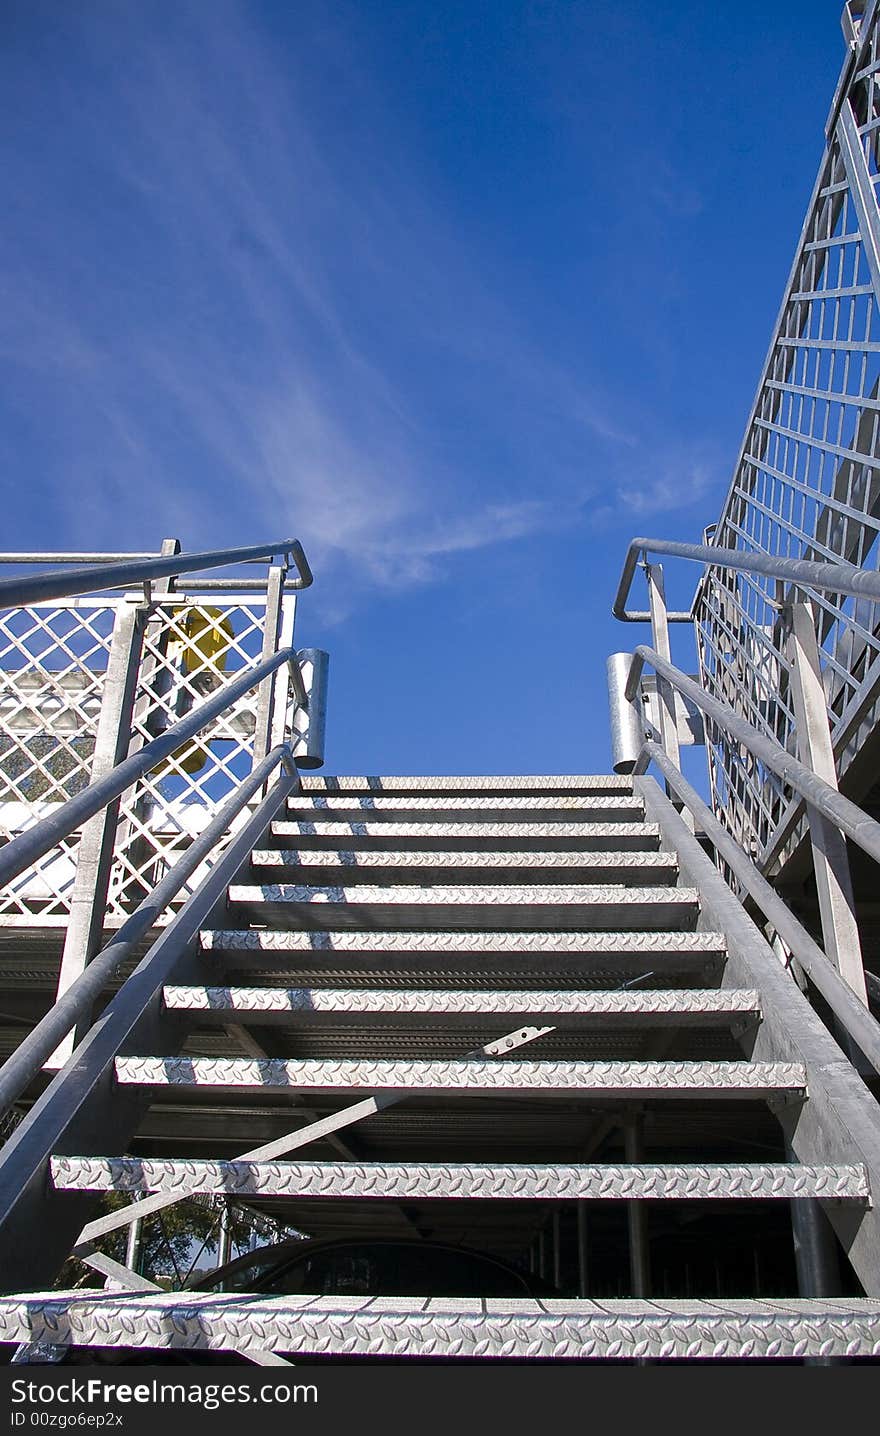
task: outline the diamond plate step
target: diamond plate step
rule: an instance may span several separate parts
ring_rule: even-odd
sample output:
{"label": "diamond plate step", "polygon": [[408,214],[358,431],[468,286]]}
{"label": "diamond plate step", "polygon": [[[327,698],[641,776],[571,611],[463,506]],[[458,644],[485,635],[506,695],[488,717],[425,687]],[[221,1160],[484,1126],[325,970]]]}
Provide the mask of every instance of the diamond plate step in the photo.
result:
{"label": "diamond plate step", "polygon": [[199,938],[204,951],[247,953],[247,952],[346,956],[376,954],[399,958],[453,954],[480,956],[493,955],[512,960],[572,956],[612,958],[634,956],[663,960],[690,958],[699,963],[726,953],[725,935],[711,931],[614,932],[602,931],[532,931],[516,934],[486,931],[462,931],[407,933],[365,931],[309,932],[278,929],[203,929]]}
{"label": "diamond plate step", "polygon": [[312,886],[288,884],[257,885],[235,884],[229,888],[229,899],[261,921],[290,926],[424,928],[496,928],[510,931],[552,928],[671,929],[695,924],[699,897],[694,889],[668,887],[578,886],[395,886]]}
{"label": "diamond plate step", "polygon": [[511,1200],[717,1200],[814,1199],[864,1202],[871,1198],[867,1172],[863,1165],[737,1164],[733,1165],[653,1164],[629,1165],[585,1164],[371,1163],[191,1160],[55,1156],[50,1161],[54,1187],[66,1190],[220,1194],[240,1196],[414,1200],[446,1199]]}
{"label": "diamond plate step", "polygon": [[587,1300],[338,1296],[325,1297],[205,1295],[197,1292],[142,1294],[73,1290],[0,1297],[0,1342],[43,1341],[61,1345],[262,1351],[272,1349],[289,1355],[392,1356],[425,1359],[485,1358],[634,1359],[647,1357],[780,1359],[831,1356],[862,1358],[880,1355],[880,1302],[875,1298],[792,1300],[607,1300],[600,1303]]}
{"label": "diamond plate step", "polygon": [[644,806],[641,799],[623,792],[618,795],[586,795],[576,794],[511,796],[507,794],[461,795],[356,795],[332,794],[325,796],[298,794],[288,800],[287,811],[291,818],[328,815],[338,818],[381,820],[385,815],[397,821],[400,814],[419,813],[461,822],[473,821],[475,813],[494,821],[510,820],[510,814],[537,814],[546,821],[558,816],[561,821],[571,821],[575,813],[582,820],[638,822],[644,818]]}
{"label": "diamond plate step", "polygon": [[279,869],[295,881],[294,870],[303,870],[304,881],[325,884],[340,882],[403,882],[442,886],[483,881],[494,884],[553,883],[609,883],[629,885],[674,885],[678,865],[672,854],[656,852],[474,851],[362,851],[346,850],[331,852],[289,849],[255,849],[251,861],[255,868]]}
{"label": "diamond plate step", "polygon": [[168,1009],[197,1012],[204,1019],[228,1024],[232,1012],[246,1017],[248,1024],[332,1019],[336,1023],[348,1021],[359,1024],[373,1017],[410,1023],[415,1018],[441,1019],[451,1027],[472,1023],[475,1017],[508,1023],[527,1018],[552,1018],[553,1024],[566,1028],[626,1025],[713,1025],[760,1013],[760,995],[754,990],[718,989],[624,991],[463,989],[214,987],[171,985],[164,987],[164,1002]]}
{"label": "diamond plate step", "polygon": [[567,792],[604,794],[613,793],[631,794],[633,790],[632,778],[622,775],[438,775],[390,776],[348,775],[342,776],[301,774],[301,786],[304,793],[366,793],[375,794],[426,792],[432,794],[465,792],[482,793],[524,793]]}
{"label": "diamond plate step", "polygon": [[753,1063],[738,1061],[613,1061],[609,1062],[493,1060],[432,1061],[406,1060],[393,1061],[289,1060],[281,1059],[131,1056],[115,1058],[115,1070],[118,1083],[159,1088],[242,1088],[262,1092],[350,1092],[356,1090],[406,1092],[423,1095],[443,1093],[480,1093],[509,1095],[566,1093],[584,1098],[612,1095],[634,1097],[699,1095],[706,1097],[766,1096],[806,1091],[805,1067],[799,1063]]}
{"label": "diamond plate step", "polygon": [[456,849],[498,847],[520,849],[526,844],[578,851],[608,850],[625,851],[655,850],[659,842],[659,828],[654,824],[630,822],[511,822],[397,821],[387,818],[377,822],[370,819],[350,820],[305,818],[297,821],[277,820],[271,826],[271,833],[277,840],[295,839],[297,847],[312,846],[365,849],[394,842],[429,849],[439,847],[448,850],[453,843]]}

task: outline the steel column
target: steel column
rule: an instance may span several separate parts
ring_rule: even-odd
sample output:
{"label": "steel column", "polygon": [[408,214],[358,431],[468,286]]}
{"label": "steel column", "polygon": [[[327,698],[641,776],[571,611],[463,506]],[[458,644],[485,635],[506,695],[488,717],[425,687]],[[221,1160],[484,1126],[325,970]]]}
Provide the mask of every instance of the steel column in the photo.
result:
{"label": "steel column", "polygon": [[[655,564],[645,564],[648,584],[653,647],[662,658],[672,663],[663,572],[662,566]],[[658,673],[656,681],[661,740],[665,752],[676,768],[680,767],[680,758],[674,692],[668,681]]]}
{"label": "steel column", "polygon": [[552,1213],[552,1245],[553,1267],[553,1281],[558,1291],[561,1287],[562,1276],[561,1243],[561,1212],[557,1206]]}
{"label": "steel column", "polygon": [[[816,1200],[803,1199],[791,1201],[792,1227],[799,1296],[809,1298],[840,1295],[840,1276],[837,1243],[831,1228]],[[789,1160],[797,1160],[789,1144],[786,1152]]]}
{"label": "steel column", "polygon": [[578,1253],[578,1295],[582,1298],[587,1297],[589,1293],[589,1243],[588,1220],[586,1201],[579,1201],[576,1206]]}
{"label": "steel column", "polygon": [[[271,566],[268,572],[261,659],[266,659],[278,650],[281,619],[282,599],[286,570],[279,566]],[[269,675],[260,686],[258,693],[252,754],[252,767],[256,767],[270,749],[271,730],[274,694],[277,678],[277,671]]]}
{"label": "steel column", "polygon": [[[811,804],[807,803],[810,837],[825,953],[847,982],[861,1002],[867,1006],[865,979],[846,842],[840,829]],[[791,629],[789,641],[791,687],[797,722],[799,760],[833,788],[838,787],[812,604],[799,599],[790,605]]]}
{"label": "steel column", "polygon": [[[60,967],[56,998],[60,998],[93,959],[102,939],[120,804],[118,796],[84,825],[77,851],[77,863],[69,918]],[[126,604],[117,609],[104,684],[91,773],[91,782],[104,777],[127,756],[131,739],[132,721],[145,628],[146,610],[141,606]],[[73,1031],[47,1060],[46,1067],[56,1069],[64,1064],[71,1052],[75,1038]]]}
{"label": "steel column", "polygon": [[[290,704],[291,680],[290,668],[286,665],[278,670],[273,693],[269,740],[273,747],[288,740],[288,727],[292,735],[292,723],[288,725],[288,712]],[[293,645],[296,614],[296,596],[292,593],[283,593],[281,597],[280,623],[277,644],[279,650],[292,649]]]}
{"label": "steel column", "polygon": [[141,1244],[143,1224],[141,1220],[135,1220],[129,1227],[126,1242],[125,1266],[135,1274],[139,1274],[141,1253]]}
{"label": "steel column", "polygon": [[232,1226],[230,1202],[225,1198],[220,1198],[219,1233],[216,1267],[222,1267],[230,1261],[232,1249]]}
{"label": "steel column", "polygon": [[[627,1217],[629,1244],[630,1280],[632,1295],[645,1298],[650,1297],[650,1260],[647,1207],[643,1201],[635,1200],[627,1202]],[[624,1125],[624,1147],[626,1162],[637,1164],[644,1160],[644,1116],[640,1113],[627,1118]]]}

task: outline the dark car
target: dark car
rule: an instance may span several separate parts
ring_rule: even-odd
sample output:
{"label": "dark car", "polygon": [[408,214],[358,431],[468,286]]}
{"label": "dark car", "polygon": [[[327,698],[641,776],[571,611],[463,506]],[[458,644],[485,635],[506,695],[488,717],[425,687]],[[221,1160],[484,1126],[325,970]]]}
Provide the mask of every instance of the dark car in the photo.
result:
{"label": "dark car", "polygon": [[486,1253],[426,1240],[351,1238],[309,1240],[293,1239],[251,1252],[189,1283],[189,1289],[220,1292],[249,1291],[275,1295],[481,1296],[500,1297],[554,1296],[558,1293],[545,1281]]}
{"label": "dark car", "polygon": [[[305,1295],[426,1296],[522,1298],[559,1295],[549,1282],[485,1253],[434,1241],[349,1237],[322,1239],[293,1239],[260,1248],[187,1282],[186,1290],[209,1293],[259,1293],[269,1295]],[[203,1350],[158,1350],[117,1347],[53,1347],[45,1345],[31,1348],[24,1360],[35,1363],[155,1365],[211,1365],[248,1364],[245,1358],[234,1353]]]}

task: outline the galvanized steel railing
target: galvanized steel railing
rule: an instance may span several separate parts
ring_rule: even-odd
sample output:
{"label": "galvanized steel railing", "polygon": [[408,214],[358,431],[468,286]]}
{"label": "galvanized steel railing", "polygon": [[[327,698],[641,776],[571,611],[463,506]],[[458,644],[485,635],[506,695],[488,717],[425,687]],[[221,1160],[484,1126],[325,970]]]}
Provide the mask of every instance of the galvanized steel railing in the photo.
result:
{"label": "galvanized steel railing", "polygon": [[[863,7],[848,3],[842,20],[848,49],[826,126],[826,145],[726,499],[705,543],[634,539],[627,554],[613,612],[622,621],[651,621],[654,644],[637,652],[655,668],[651,688],[641,685],[646,710],[635,720],[623,695],[629,659],[620,654],[609,662],[617,738],[659,765],[671,790],[693,811],[693,790],[682,786],[679,743],[687,740],[682,708],[701,714],[708,757],[714,847],[730,878],[745,893],[778,876],[806,840],[811,844],[826,955],[864,1003],[867,995],[844,834],[880,857],[880,829],[856,805],[877,781],[876,764],[856,763],[880,733],[880,144],[880,3],[872,0]],[[705,568],[688,611],[667,612],[660,555],[700,562]],[[669,624],[694,623],[697,673],[690,677],[672,664]],[[644,612],[627,608],[630,585],[640,564],[647,574],[650,605]]]}
{"label": "galvanized steel railing", "polygon": [[[835,928],[833,907],[823,935],[827,950],[823,951],[684,776],[677,761],[672,760],[660,733],[650,738],[638,719],[630,734],[635,740],[627,767],[634,772],[643,772],[653,763],[658,767],[673,795],[692,813],[740,893],[750,896],[786,946],[797,969],[806,976],[830,1007],[846,1040],[850,1038],[876,1072],[880,1075],[880,1026],[867,1010],[866,978],[856,935]],[[666,686],[690,700],[716,728],[761,761],[801,795],[810,810],[858,844],[874,860],[880,862],[880,824],[856,806],[812,768],[796,760],[777,743],[765,736],[647,645],[639,645],[631,656],[622,696],[636,713],[643,670],[649,664]],[[822,857],[833,866],[832,878],[845,882],[847,874],[840,872],[841,855],[823,833]],[[843,937],[849,940],[845,957],[841,950]],[[817,885],[821,886],[822,874],[817,871]]]}
{"label": "galvanized steel railing", "polygon": [[[299,543],[285,539],[277,543],[198,554],[181,554],[176,540],[165,541],[162,555],[2,554],[0,562],[20,565],[48,561],[75,563],[76,569],[0,580],[4,600],[18,599],[21,606],[0,611],[0,839],[21,847],[20,836],[51,816],[130,753],[148,748],[224,685],[292,644],[297,592],[313,581]],[[118,925],[273,745],[290,739],[301,767],[320,760],[320,723],[307,727],[291,670],[283,665],[256,688],[247,685],[230,705],[222,705],[197,740],[184,739],[144,772],[121,802],[107,887],[107,924]],[[79,837],[71,837],[30,864],[0,895],[0,919],[40,927],[66,927],[80,907],[76,873],[83,857]],[[181,578],[195,571],[269,559],[282,555],[257,578]],[[122,597],[103,592],[120,583],[130,590]]]}
{"label": "galvanized steel railing", "polygon": [[[157,555],[2,554],[1,563],[73,562],[77,568],[0,581],[0,601],[18,600],[22,606],[0,612],[0,840],[0,919],[17,927],[64,928],[56,1006],[18,1051],[0,1080],[0,1109],[22,1091],[15,1072],[31,1074],[56,1051],[58,1041],[84,1022],[98,989],[151,926],[166,924],[209,877],[218,851],[269,774],[282,759],[291,772],[322,762],[326,654],[292,647],[296,593],[313,581],[300,543],[288,538],[277,543],[186,555],[174,539]],[[262,578],[186,579],[180,575],[271,559]],[[104,591],[122,586],[128,593],[108,598]],[[108,947],[105,934],[122,927]]]}

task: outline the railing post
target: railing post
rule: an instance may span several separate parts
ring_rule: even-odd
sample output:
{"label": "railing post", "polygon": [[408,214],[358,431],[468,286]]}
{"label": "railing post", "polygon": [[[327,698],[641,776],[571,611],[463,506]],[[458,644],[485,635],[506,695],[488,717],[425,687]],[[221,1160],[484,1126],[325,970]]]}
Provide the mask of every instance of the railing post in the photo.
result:
{"label": "railing post", "polygon": [[[806,803],[810,837],[825,953],[863,1004],[867,1005],[865,978],[845,836],[838,827],[810,804]],[[790,606],[790,634],[788,646],[792,696],[797,724],[799,760],[836,790],[838,785],[812,606],[806,599],[796,599]]]}
{"label": "railing post", "polygon": [[[270,658],[278,649],[282,615],[282,599],[286,569],[280,566],[271,566],[268,571],[265,615],[261,659]],[[252,758],[252,770],[270,751],[273,704],[277,674],[277,670],[266,678],[260,686],[256,711]]]}
{"label": "railing post", "polygon": [[[274,691],[270,727],[270,747],[274,747],[287,741],[288,733],[287,715],[290,696],[290,677],[286,664],[278,672]],[[294,634],[297,601],[295,593],[285,593],[281,600],[281,617],[277,645],[280,650],[292,647]]]}
{"label": "railing post", "polygon": [[[668,662],[672,662],[663,571],[662,566],[646,564],[652,634],[652,645],[657,653]],[[658,674],[656,681],[661,740],[665,752],[676,767],[680,769],[680,757],[674,693],[670,684]]]}
{"label": "railing post", "polygon": [[[90,962],[101,945],[120,806],[118,798],[84,824],[79,843],[69,919],[58,980],[57,997],[61,996]],[[104,684],[90,780],[102,777],[127,756],[132,734],[132,721],[145,624],[145,609],[140,605],[125,601],[117,609]],[[50,1070],[63,1066],[73,1049],[75,1034],[71,1033],[45,1063]]]}
{"label": "railing post", "polygon": [[[128,890],[132,896],[144,896],[150,887],[147,865],[156,855],[155,845],[146,834],[155,805],[155,800],[145,786],[135,801],[130,816],[120,824],[117,841],[117,850],[125,849],[133,869],[140,870],[140,885],[136,881]],[[132,739],[144,727],[151,736],[158,736],[167,724],[167,715],[163,715],[156,702],[161,693],[167,692],[171,685],[171,676],[148,645],[146,653],[141,656],[140,670],[132,716]],[[147,612],[146,621],[158,621],[162,626],[159,642],[163,656],[168,643],[168,632],[162,605]],[[150,596],[165,596],[171,591],[173,579],[165,577],[150,583]],[[160,557],[172,557],[181,552],[179,539],[168,537],[161,542]],[[140,737],[137,746],[143,746],[146,740]]]}
{"label": "railing post", "polygon": [[[662,565],[645,563],[645,568],[648,586],[653,646],[656,652],[668,662],[672,662],[664,578]],[[676,769],[681,770],[681,764],[675,691],[668,681],[657,674],[656,687],[660,728],[661,745]],[[684,809],[681,816],[688,826],[692,826],[692,816]],[[667,784],[665,790],[670,799],[674,801],[674,795]]]}

